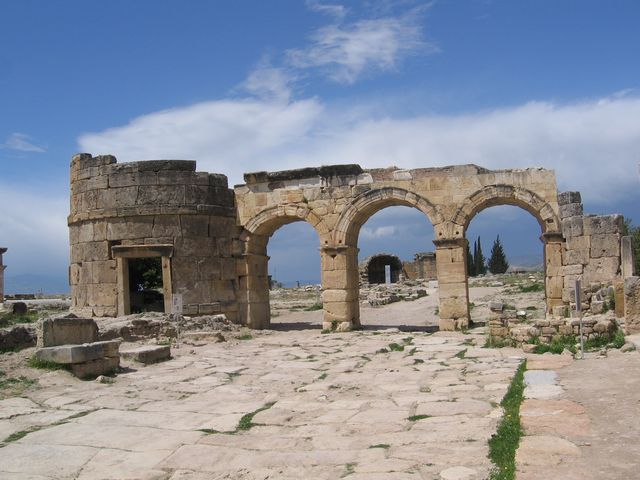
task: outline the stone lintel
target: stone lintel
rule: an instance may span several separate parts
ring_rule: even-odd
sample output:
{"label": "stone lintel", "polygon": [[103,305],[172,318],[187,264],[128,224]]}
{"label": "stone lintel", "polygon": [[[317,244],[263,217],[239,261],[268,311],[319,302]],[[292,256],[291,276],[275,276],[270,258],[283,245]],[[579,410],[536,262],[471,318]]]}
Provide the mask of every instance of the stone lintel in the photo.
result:
{"label": "stone lintel", "polygon": [[170,244],[157,244],[155,245],[117,245],[112,247],[112,254],[114,258],[136,258],[159,257],[173,257],[174,246]]}
{"label": "stone lintel", "polygon": [[244,178],[246,184],[252,184],[302,179],[319,177],[326,178],[330,177],[358,175],[363,173],[363,169],[357,164],[345,164],[343,165],[330,165],[318,167],[307,167],[305,168],[271,172],[262,171],[245,173]]}

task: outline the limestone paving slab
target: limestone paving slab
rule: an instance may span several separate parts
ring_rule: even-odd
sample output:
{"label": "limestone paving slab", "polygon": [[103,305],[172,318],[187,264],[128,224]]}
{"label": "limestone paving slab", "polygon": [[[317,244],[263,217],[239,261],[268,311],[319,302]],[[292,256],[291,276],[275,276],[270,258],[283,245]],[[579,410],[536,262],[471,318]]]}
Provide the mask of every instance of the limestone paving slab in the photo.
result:
{"label": "limestone paving slab", "polygon": [[[20,418],[61,412],[74,416],[62,424],[41,422],[39,429],[0,449],[0,479],[12,474],[47,475],[57,469],[69,478],[227,479],[284,478],[336,479],[348,473],[349,478],[439,478],[442,471],[465,472],[460,466],[477,472],[477,478],[485,478],[490,469],[487,440],[495,431],[501,410],[495,406],[506,387],[520,362],[507,351],[458,359],[455,354],[468,347],[465,334],[432,335],[421,333],[384,332],[376,335],[365,331],[326,335],[310,330],[302,331],[254,333],[251,340],[207,344],[201,347],[184,346],[174,349],[171,361],[124,370],[109,385],[81,381],[61,372],[51,377],[49,386],[32,394],[40,400],[15,399]],[[17,466],[29,456],[42,461],[43,468]],[[254,412],[249,430],[237,430],[241,417]],[[47,457],[47,451],[68,452],[77,450],[84,453],[71,459],[69,453]],[[391,343],[405,346],[403,351],[380,351]],[[415,420],[409,417],[422,414],[430,417]]]}

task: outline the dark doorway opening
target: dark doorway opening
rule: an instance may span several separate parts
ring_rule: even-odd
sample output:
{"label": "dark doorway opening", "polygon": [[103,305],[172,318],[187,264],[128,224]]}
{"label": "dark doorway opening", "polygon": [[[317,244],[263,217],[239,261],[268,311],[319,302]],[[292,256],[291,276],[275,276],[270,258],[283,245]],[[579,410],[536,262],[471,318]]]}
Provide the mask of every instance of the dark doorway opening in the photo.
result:
{"label": "dark doorway opening", "polygon": [[398,257],[394,255],[381,254],[379,255],[375,255],[368,260],[367,269],[367,279],[369,284],[382,284],[386,283],[386,276],[385,269],[388,265],[390,269],[390,283],[396,283],[400,280],[400,276],[403,272],[402,267],[402,263]]}
{"label": "dark doorway opening", "polygon": [[163,278],[162,271],[162,262],[161,257],[148,257],[146,258],[132,258],[128,260],[129,265],[129,283],[130,313],[153,312],[164,312]]}

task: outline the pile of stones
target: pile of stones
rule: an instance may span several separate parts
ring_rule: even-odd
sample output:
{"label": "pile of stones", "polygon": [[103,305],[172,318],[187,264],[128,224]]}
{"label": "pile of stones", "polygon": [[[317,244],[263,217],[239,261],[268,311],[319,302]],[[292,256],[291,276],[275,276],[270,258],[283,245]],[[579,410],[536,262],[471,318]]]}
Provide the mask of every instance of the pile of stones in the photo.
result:
{"label": "pile of stones", "polygon": [[365,283],[361,284],[360,295],[361,300],[368,302],[372,306],[379,306],[401,301],[413,301],[425,296],[427,296],[427,291],[423,284],[415,281],[408,280],[403,282],[386,285],[387,284],[377,284],[373,285]]}
{"label": "pile of stones", "polygon": [[[528,319],[526,314],[522,315],[514,310],[506,310],[504,304],[500,302],[490,302],[489,307],[491,311],[489,322],[489,335],[492,341],[505,341],[516,346],[522,346],[537,341],[548,344],[557,336],[580,335],[580,320],[576,318],[569,318],[554,316],[542,319]],[[613,311],[606,314],[586,316],[582,321],[582,332],[585,340],[603,337],[610,338],[618,328]]]}

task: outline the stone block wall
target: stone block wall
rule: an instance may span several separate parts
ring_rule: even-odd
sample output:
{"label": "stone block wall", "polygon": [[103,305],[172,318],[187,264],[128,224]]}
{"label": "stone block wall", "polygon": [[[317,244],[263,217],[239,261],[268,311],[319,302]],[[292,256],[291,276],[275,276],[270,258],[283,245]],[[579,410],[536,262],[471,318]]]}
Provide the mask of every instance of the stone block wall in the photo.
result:
{"label": "stone block wall", "polygon": [[437,280],[436,263],[436,256],[435,252],[422,252],[414,255],[414,260],[410,262],[403,262],[403,268],[408,278],[412,280],[418,279],[433,280]]}
{"label": "stone block wall", "polygon": [[582,292],[583,310],[590,310],[593,294],[597,292],[604,286],[612,285],[619,276],[621,263],[620,251],[621,239],[623,231],[623,217],[619,215],[584,215],[580,192],[565,192],[558,195],[559,208],[562,227],[562,233],[565,239],[562,260],[564,282],[562,292],[562,299],[564,303],[574,302],[574,287],[576,278],[580,277],[582,281]]}
{"label": "stone block wall", "polygon": [[70,232],[71,258],[69,273],[72,295],[72,312],[82,316],[113,316],[128,313],[122,311],[122,274],[113,248],[130,247],[127,258],[134,258],[137,248],[165,245],[171,253],[163,261],[164,279],[169,279],[170,285],[165,285],[165,291],[183,295],[184,314],[201,314],[224,313],[231,319],[235,319],[237,310],[237,279],[234,249],[239,247],[233,190],[228,189],[226,176],[195,171],[196,164],[192,161],[150,161],[118,164],[115,157],[109,155],[93,157],[87,153],[73,156],[71,164],[71,213],[68,220]]}
{"label": "stone block wall", "polygon": [[[544,319],[527,320],[522,318],[518,318],[515,311],[508,311],[495,315],[489,320],[489,335],[492,342],[506,342],[515,346],[537,342],[550,344],[555,336],[575,336],[579,338],[580,328],[580,320],[575,318],[552,317]],[[608,315],[587,317],[583,319],[583,335],[585,340],[595,339],[602,337],[611,337],[617,329],[617,324],[612,314]]]}

